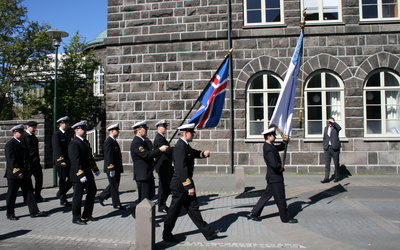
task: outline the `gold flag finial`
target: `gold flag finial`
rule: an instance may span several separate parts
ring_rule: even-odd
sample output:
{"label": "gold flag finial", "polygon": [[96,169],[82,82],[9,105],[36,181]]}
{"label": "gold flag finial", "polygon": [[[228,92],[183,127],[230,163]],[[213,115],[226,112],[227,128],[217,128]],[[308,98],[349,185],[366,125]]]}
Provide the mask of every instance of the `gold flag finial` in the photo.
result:
{"label": "gold flag finial", "polygon": [[227,56],[231,55],[234,50],[234,48],[231,48],[225,56],[224,58],[229,57]]}
{"label": "gold flag finial", "polygon": [[307,8],[304,8],[303,11],[302,18],[300,23],[300,27],[303,31],[304,30],[306,21],[305,22],[306,12]]}

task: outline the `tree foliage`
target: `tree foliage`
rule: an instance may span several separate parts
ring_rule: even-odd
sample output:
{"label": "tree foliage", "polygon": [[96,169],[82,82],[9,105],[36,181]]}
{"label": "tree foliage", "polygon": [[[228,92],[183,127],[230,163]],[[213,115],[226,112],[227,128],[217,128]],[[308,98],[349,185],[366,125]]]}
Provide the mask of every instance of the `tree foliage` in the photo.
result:
{"label": "tree foliage", "polygon": [[[25,7],[21,6],[21,0],[0,0],[0,119],[26,118],[37,113],[37,108],[41,101],[35,97],[35,91],[49,81],[49,62],[50,58],[47,56],[51,50],[51,40],[45,33],[49,26],[27,21],[26,16],[27,12]],[[22,105],[24,108],[17,108]]]}
{"label": "tree foliage", "polygon": [[[57,114],[59,117],[68,116],[73,123],[82,120],[89,120],[93,125],[100,114],[101,100],[93,95],[93,73],[100,64],[92,51],[84,51],[86,44],[84,38],[77,33],[70,39],[70,43],[64,47],[64,54],[60,55],[59,59],[57,83]],[[41,110],[49,119],[53,114],[54,81],[45,88],[44,100],[46,105],[42,106]]]}

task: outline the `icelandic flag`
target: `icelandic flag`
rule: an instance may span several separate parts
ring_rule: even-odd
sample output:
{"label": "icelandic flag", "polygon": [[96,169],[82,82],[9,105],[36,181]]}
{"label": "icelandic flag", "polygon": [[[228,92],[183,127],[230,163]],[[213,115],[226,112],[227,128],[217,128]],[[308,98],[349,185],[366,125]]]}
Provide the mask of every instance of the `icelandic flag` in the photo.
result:
{"label": "icelandic flag", "polygon": [[292,128],[292,117],[293,113],[295,96],[296,88],[296,84],[301,65],[302,49],[304,32],[302,30],[297,44],[297,45],[286,75],[273,113],[271,118],[269,127],[275,127],[277,131],[282,135],[280,136],[289,138],[291,136]]}
{"label": "icelandic flag", "polygon": [[196,113],[192,116],[188,123],[195,123],[197,128],[210,128],[215,127],[218,125],[222,112],[224,106],[227,84],[228,84],[229,68],[230,58],[231,57],[227,56],[204,90],[199,99],[201,106],[197,109]]}

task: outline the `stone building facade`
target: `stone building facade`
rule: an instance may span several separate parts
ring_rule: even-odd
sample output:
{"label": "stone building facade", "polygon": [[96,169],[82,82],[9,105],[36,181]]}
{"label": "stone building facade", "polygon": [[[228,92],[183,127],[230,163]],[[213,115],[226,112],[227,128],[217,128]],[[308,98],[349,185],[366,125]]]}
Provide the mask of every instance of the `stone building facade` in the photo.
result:
{"label": "stone building facade", "polygon": [[[398,5],[388,7],[396,9],[388,14],[382,1],[376,6],[365,6],[361,0],[302,1],[192,0],[181,1],[165,0],[109,0],[107,38],[97,48],[103,59],[105,72],[105,101],[107,125],[118,122],[122,125],[120,140],[125,165],[131,165],[130,144],[134,135],[131,127],[136,121],[147,120],[150,126],[149,139],[153,138],[155,131],[154,123],[161,119],[167,119],[170,124],[169,139],[182,121],[231,47],[235,49],[232,55],[232,75],[220,124],[215,128],[198,130],[195,141],[191,144],[194,148],[211,149],[211,158],[197,161],[197,170],[219,173],[231,173],[235,166],[243,166],[248,173],[265,173],[265,165],[262,155],[263,142],[260,132],[268,126],[268,121],[294,51],[300,32],[299,24],[304,6],[308,7],[305,30],[303,65],[299,76],[293,120],[293,131],[286,160],[286,171],[305,173],[323,172],[324,164],[322,145],[322,130],[330,116],[334,116],[343,129],[340,134],[342,142],[341,162],[353,173],[399,173],[400,109],[400,45]],[[322,6],[328,2],[334,6]],[[374,15],[374,9],[378,9],[378,15]]]}

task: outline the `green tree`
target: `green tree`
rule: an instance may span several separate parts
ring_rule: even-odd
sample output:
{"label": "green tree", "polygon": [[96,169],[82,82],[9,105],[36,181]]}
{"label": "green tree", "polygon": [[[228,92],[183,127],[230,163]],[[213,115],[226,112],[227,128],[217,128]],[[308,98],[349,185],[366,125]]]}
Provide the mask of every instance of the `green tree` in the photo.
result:
{"label": "green tree", "polygon": [[[77,33],[70,39],[70,43],[64,47],[64,54],[59,55],[59,61],[57,83],[57,113],[59,117],[65,116],[69,116],[72,123],[82,120],[88,120],[91,124],[95,124],[97,119],[101,113],[101,100],[93,95],[93,73],[100,63],[96,58],[93,51],[85,51],[86,44],[85,39]],[[44,97],[45,103],[40,109],[47,117],[51,119],[53,112],[53,104],[54,80],[45,89]]]}
{"label": "green tree", "polygon": [[49,65],[50,59],[47,55],[52,51],[51,40],[45,33],[49,26],[27,21],[27,9],[21,5],[22,0],[0,0],[0,119],[26,118],[38,113],[38,106],[42,101],[36,97],[36,90],[50,81],[49,70]]}

